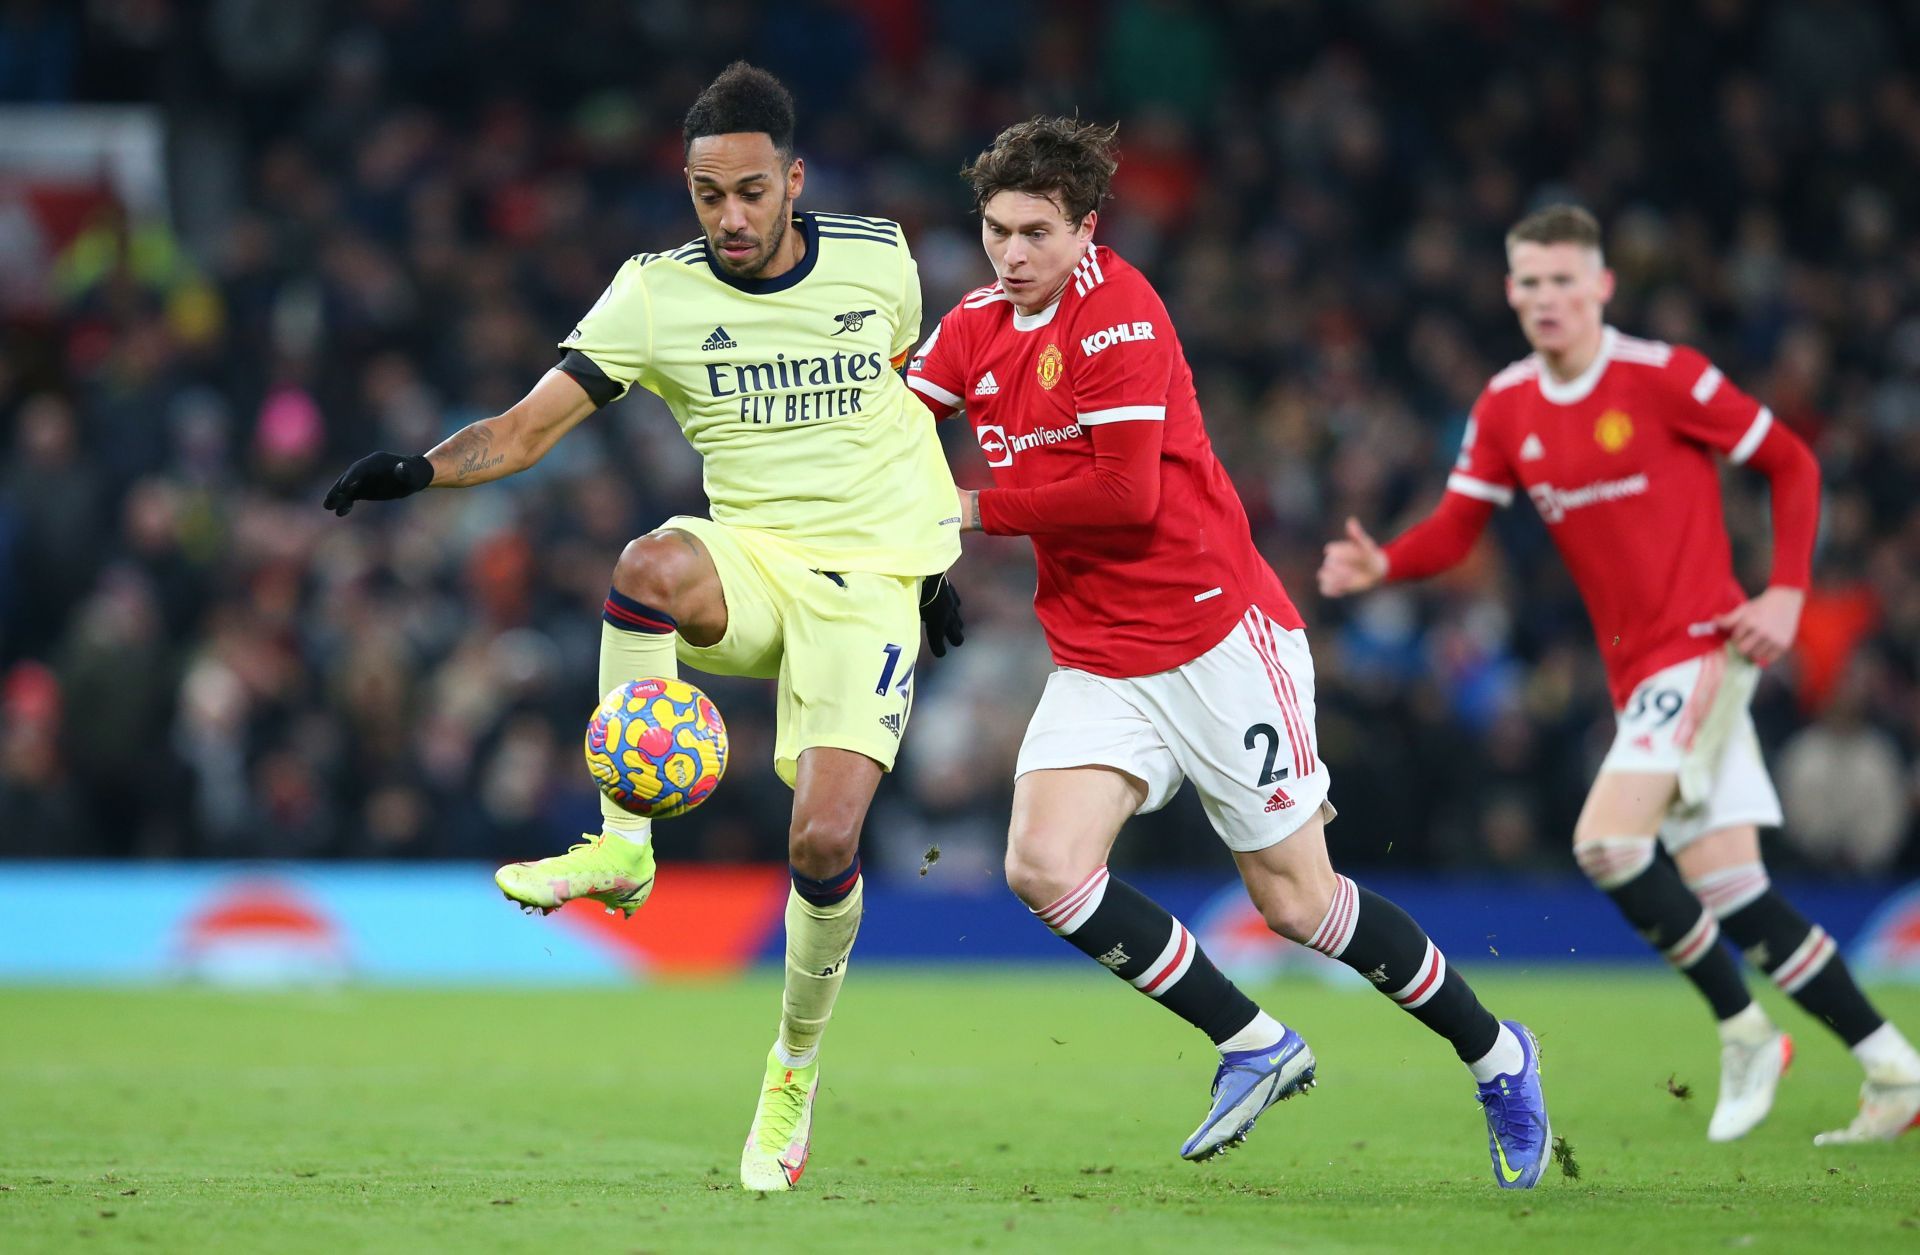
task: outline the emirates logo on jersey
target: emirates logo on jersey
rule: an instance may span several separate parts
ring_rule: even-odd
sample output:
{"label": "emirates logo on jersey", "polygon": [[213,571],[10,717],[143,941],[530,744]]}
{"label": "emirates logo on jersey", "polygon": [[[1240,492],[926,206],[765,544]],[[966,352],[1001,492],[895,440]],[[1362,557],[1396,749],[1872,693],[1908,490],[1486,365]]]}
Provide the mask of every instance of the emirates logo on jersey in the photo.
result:
{"label": "emirates logo on jersey", "polygon": [[1602,414],[1595,424],[1594,435],[1597,444],[1609,454],[1617,453],[1624,449],[1632,439],[1634,429],[1630,417],[1620,410],[1610,409]]}
{"label": "emirates logo on jersey", "polygon": [[1046,390],[1052,390],[1058,383],[1064,370],[1064,356],[1056,344],[1049,343],[1040,354],[1036,367],[1038,379],[1041,387]]}

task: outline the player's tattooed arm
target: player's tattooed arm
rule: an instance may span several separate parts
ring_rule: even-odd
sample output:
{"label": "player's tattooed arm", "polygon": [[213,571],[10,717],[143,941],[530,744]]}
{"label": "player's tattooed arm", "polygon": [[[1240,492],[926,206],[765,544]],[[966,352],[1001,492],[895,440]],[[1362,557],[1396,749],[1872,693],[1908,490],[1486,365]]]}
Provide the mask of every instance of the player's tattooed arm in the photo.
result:
{"label": "player's tattooed arm", "polygon": [[489,419],[474,423],[456,433],[431,451],[428,456],[434,467],[434,484],[441,486],[459,486],[491,480],[504,473],[497,470],[507,462],[505,452],[496,452],[494,433],[490,425],[497,420]]}
{"label": "player's tattooed arm", "polygon": [[566,432],[598,408],[578,382],[562,371],[549,371],[526,397],[502,414],[466,426],[426,454],[434,469],[432,487],[462,487],[491,481],[519,472],[539,461]]}

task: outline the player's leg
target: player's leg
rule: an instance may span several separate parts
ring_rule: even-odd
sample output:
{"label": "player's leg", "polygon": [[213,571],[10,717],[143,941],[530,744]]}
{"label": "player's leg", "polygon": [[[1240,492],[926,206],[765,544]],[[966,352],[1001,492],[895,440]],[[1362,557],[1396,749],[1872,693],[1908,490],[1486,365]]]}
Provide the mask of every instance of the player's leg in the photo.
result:
{"label": "player's leg", "polygon": [[863,895],[858,846],[863,821],[882,774],[880,765],[863,754],[821,745],[800,753],[788,850],[792,882],[786,916],[787,946],[785,988],[777,1054],[791,1068],[811,1065],[840,987],[861,916]]}
{"label": "player's leg", "polygon": [[[1674,858],[1689,887],[1714,911],[1726,936],[1783,991],[1844,1041],[1865,1070],[1860,1114],[1848,1128],[1820,1135],[1819,1142],[1882,1140],[1897,1136],[1920,1119],[1920,1055],[1898,1029],[1884,1018],[1858,986],[1828,933],[1808,920],[1773,886],[1761,859],[1757,829],[1749,823],[1709,830],[1675,852]],[[1790,1042],[1776,1031],[1756,1050],[1729,1045],[1723,1056],[1721,1107],[1729,1106],[1729,1095],[1765,1090],[1769,1106],[1772,1086],[1790,1055]],[[1758,1117],[1735,1123],[1748,1112],[1741,1108],[1723,1124],[1718,1106],[1709,1137],[1737,1136],[1758,1123]]]}
{"label": "player's leg", "polygon": [[[669,526],[629,542],[618,559],[604,608],[598,669],[599,691],[603,694],[635,677],[677,677],[676,632],[694,646],[709,647],[721,640],[727,629],[727,606],[720,572],[707,546],[691,532]],[[642,843],[647,840],[650,823],[621,809],[602,794],[603,831]]]}
{"label": "player's leg", "polygon": [[[618,559],[603,607],[597,690],[601,695],[636,677],[677,677],[676,632],[697,645],[711,645],[725,634],[729,621],[720,572],[706,545],[689,531],[668,527],[629,542]],[[575,898],[589,898],[631,916],[650,896],[656,875],[648,820],[625,811],[601,793],[602,829],[559,856],[502,866],[494,879],[505,895],[530,910],[548,912]]]}
{"label": "player's leg", "polygon": [[1147,782],[1113,767],[1086,766],[1027,771],[1016,779],[1006,863],[1008,886],[1055,934],[1204,1033],[1222,1053],[1271,1047],[1285,1030],[1217,969],[1182,922],[1128,883],[1110,875],[1105,862],[1122,825],[1148,801]]}
{"label": "player's leg", "polygon": [[1331,818],[1330,773],[1315,749],[1313,663],[1304,632],[1276,624],[1256,606],[1220,644],[1182,669],[1143,680],[1144,693],[1223,841],[1232,852],[1253,902],[1271,929],[1353,967],[1451,1044],[1481,1083],[1497,1182],[1507,1188],[1532,1186],[1549,1152],[1550,1137],[1533,1041],[1523,1026],[1497,1022],[1419,926],[1395,905],[1336,874],[1328,859],[1323,825]]}
{"label": "player's leg", "polygon": [[840,991],[864,907],[858,848],[861,827],[883,769],[863,754],[830,747],[811,747],[798,753],[789,854],[792,883],[785,915],[786,947],[781,1018],[752,1125],[742,1152],[741,1179],[745,1189],[788,1190],[799,1180],[809,1157],[813,1106],[819,1083],[819,1043]]}
{"label": "player's leg", "polygon": [[1319,811],[1279,844],[1234,855],[1251,897],[1271,929],[1289,939],[1318,950],[1361,973],[1382,993],[1448,1042],[1473,1075],[1486,1117],[1495,1180],[1503,1188],[1530,1188],[1537,1183],[1551,1152],[1551,1130],[1541,1086],[1537,1043],[1531,1031],[1516,1021],[1499,1021],[1485,1009],[1466,980],[1419,925],[1397,905],[1334,871],[1326,851],[1323,815]]}
{"label": "player's leg", "polygon": [[1686,886],[1677,867],[1661,852],[1659,836],[1680,815],[1695,814],[1707,804],[1730,736],[1743,718],[1758,670],[1733,654],[1717,650],[1662,670],[1639,684],[1617,717],[1616,736],[1575,825],[1574,854],[1580,869],[1612,900],[1631,926],[1697,987],[1720,1025],[1722,1040],[1755,1040],[1772,1029],[1748,992],[1734,957],[1720,944],[1717,919]]}
{"label": "player's leg", "polygon": [[1521,1043],[1481,1004],[1462,974],[1448,965],[1443,954],[1419,925],[1398,906],[1334,871],[1326,851],[1324,818],[1316,813],[1284,841],[1259,850],[1233,852],[1254,904],[1275,933],[1322,952],[1361,973],[1381,992],[1449,1042],[1480,1081],[1516,1069],[1521,1060]]}
{"label": "player's leg", "polygon": [[1214,827],[1233,855],[1254,904],[1274,931],[1301,944],[1310,945],[1356,969],[1449,1041],[1468,1064],[1478,1063],[1498,1048],[1492,1063],[1519,1064],[1520,1046],[1479,1003],[1458,973],[1448,973],[1444,958],[1422,930],[1398,907],[1334,873],[1324,843],[1331,775],[1314,748],[1314,667],[1304,631],[1283,629],[1255,607],[1221,643],[1185,667],[1140,681],[1138,696],[1166,732],[1180,768],[1193,780]]}
{"label": "player's leg", "polygon": [[[1753,958],[1752,924],[1773,914],[1743,914],[1765,888],[1765,869],[1760,865],[1757,830],[1749,823],[1697,835],[1670,822],[1662,837],[1687,888],[1713,913],[1726,937]],[[1721,1067],[1719,1087],[1708,1130],[1709,1141],[1737,1140],[1756,1127],[1771,1110],[1779,1083],[1792,1059],[1792,1039],[1775,1025],[1756,1001],[1720,1025]],[[1759,872],[1759,886],[1754,885],[1751,872]],[[1740,916],[1732,929],[1727,921]],[[1804,930],[1798,940],[1808,939]]]}
{"label": "player's leg", "polygon": [[819,1081],[818,1046],[842,985],[862,914],[863,892],[858,849],[861,829],[882,773],[892,767],[911,707],[913,669],[919,643],[918,580],[816,570],[772,544],[760,546],[760,566],[782,611],[783,628],[775,770],[796,790],[788,844],[792,881],[786,913],[786,957],[781,1020],[742,1157],[741,1184],[751,1189],[786,1190],[799,1180],[809,1155],[813,1104]]}
{"label": "player's leg", "polygon": [[1215,967],[1183,924],[1132,886],[1109,875],[1105,863],[1115,837],[1129,815],[1164,807],[1183,779],[1160,730],[1140,709],[1139,681],[1108,680],[1071,669],[1052,673],[1024,738],[1018,761],[1006,867],[1010,887],[1053,932],[1205,1033],[1222,1053],[1209,1118],[1181,1149],[1188,1158],[1205,1158],[1242,1139],[1263,1108],[1311,1082],[1312,1057],[1301,1040],[1257,1006]]}
{"label": "player's leg", "polygon": [[1677,796],[1677,779],[1673,773],[1603,769],[1591,789],[1575,828],[1574,847],[1576,862],[1594,885],[1609,896],[1630,925],[1698,989],[1722,1027],[1722,1038],[1747,1036],[1759,1014],[1732,955],[1718,943],[1721,934],[1715,917],[1685,884],[1677,867],[1662,853],[1657,836]]}

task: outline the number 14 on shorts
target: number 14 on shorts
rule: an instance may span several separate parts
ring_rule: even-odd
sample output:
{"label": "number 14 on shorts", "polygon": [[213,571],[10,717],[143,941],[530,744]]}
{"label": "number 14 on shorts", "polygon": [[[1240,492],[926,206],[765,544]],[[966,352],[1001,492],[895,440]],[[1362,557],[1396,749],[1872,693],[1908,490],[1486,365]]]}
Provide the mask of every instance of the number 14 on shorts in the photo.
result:
{"label": "number 14 on shorts", "polygon": [[912,680],[917,660],[909,660],[904,671],[896,679],[895,674],[905,650],[900,644],[888,644],[883,647],[884,661],[874,692],[878,695],[886,695],[890,688],[903,698],[910,698]]}

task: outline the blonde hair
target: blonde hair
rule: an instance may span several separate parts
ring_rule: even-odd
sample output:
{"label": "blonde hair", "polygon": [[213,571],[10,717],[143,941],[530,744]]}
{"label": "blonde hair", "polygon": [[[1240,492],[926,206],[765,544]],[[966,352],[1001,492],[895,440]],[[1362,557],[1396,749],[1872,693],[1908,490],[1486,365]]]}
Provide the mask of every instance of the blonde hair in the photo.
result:
{"label": "blonde hair", "polygon": [[1570,243],[1590,248],[1597,254],[1602,254],[1602,237],[1600,225],[1594,215],[1580,206],[1568,204],[1554,204],[1529,214],[1513,226],[1506,235],[1505,242],[1509,254],[1516,245],[1523,242],[1546,245]]}

